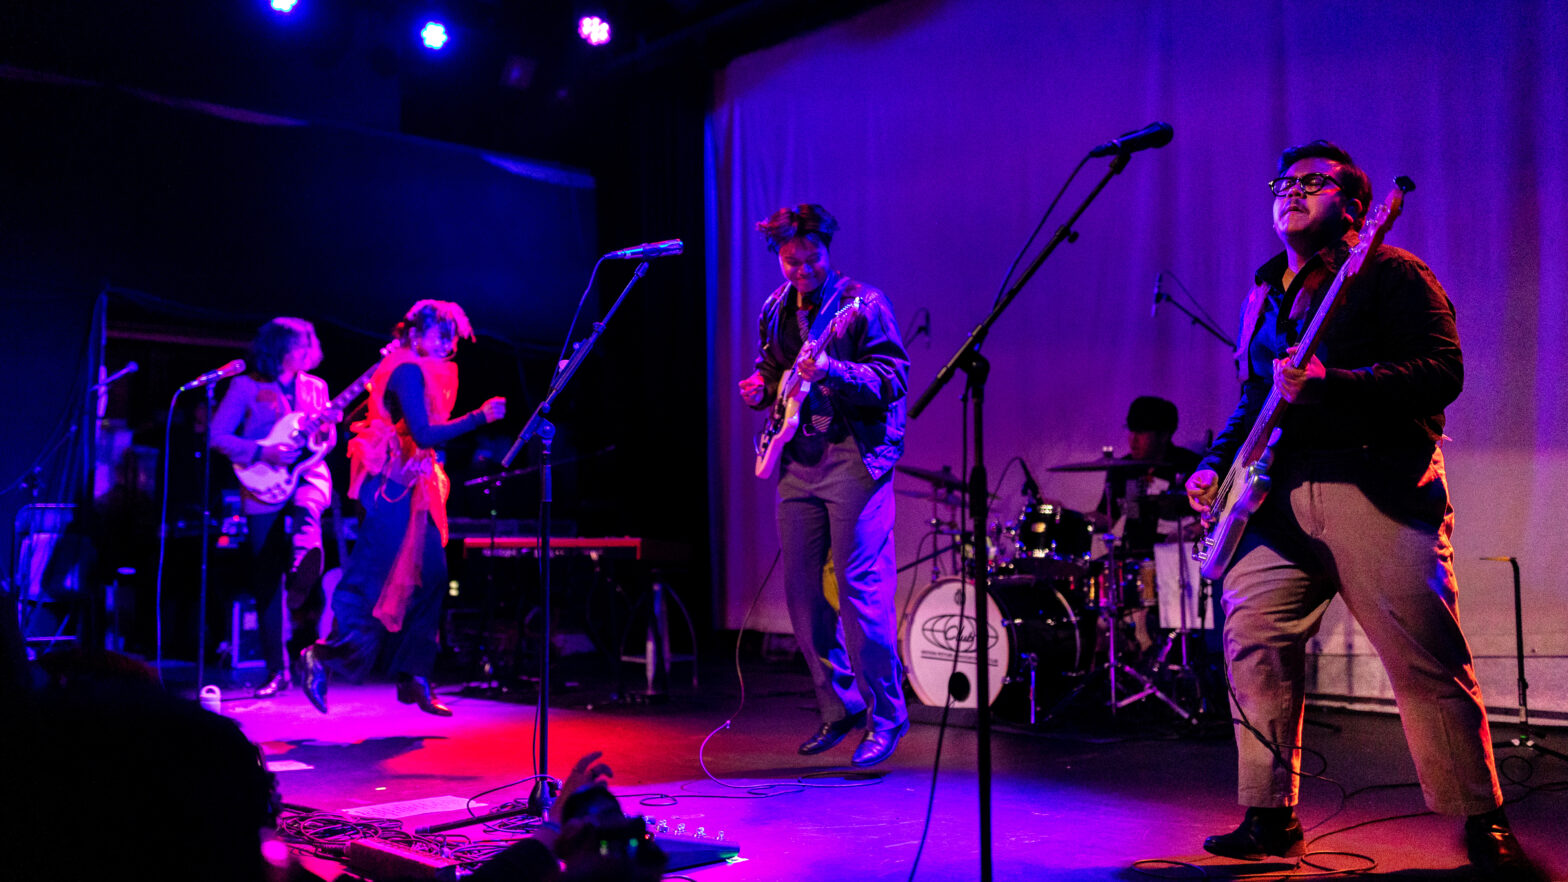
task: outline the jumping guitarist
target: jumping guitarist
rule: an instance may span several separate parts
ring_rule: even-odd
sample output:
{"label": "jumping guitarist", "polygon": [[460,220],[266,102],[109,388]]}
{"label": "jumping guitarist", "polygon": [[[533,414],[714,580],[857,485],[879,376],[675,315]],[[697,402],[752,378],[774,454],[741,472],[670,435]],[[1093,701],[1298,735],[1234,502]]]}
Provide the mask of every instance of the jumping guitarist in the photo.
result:
{"label": "jumping guitarist", "polygon": [[[1231,465],[1273,391],[1287,403],[1272,450],[1271,486],[1244,528],[1223,577],[1224,645],[1230,676],[1243,822],[1235,831],[1207,838],[1206,851],[1242,860],[1300,856],[1304,850],[1302,827],[1292,808],[1298,802],[1307,644],[1336,594],[1361,626],[1388,671],[1427,805],[1436,813],[1465,816],[1464,837],[1470,858],[1484,873],[1510,877],[1527,865],[1504,815],[1486,716],[1469,647],[1460,629],[1451,537],[1453,522],[1441,448],[1445,408],[1459,395],[1464,375],[1454,307],[1428,266],[1409,252],[1382,244],[1368,249],[1354,274],[1357,252],[1365,221],[1372,194],[1369,179],[1345,151],[1330,142],[1316,141],[1283,151],[1271,189],[1273,227],[1285,250],[1262,266],[1246,301],[1237,355],[1242,374],[1240,403],[1186,487],[1195,509],[1208,514],[1219,489],[1218,471]],[[1315,355],[1305,360],[1295,357],[1320,303],[1342,274],[1337,307],[1316,335]]]}
{"label": "jumping guitarist", "polygon": [[[299,650],[316,640],[324,603],[320,583],[323,568],[322,513],[332,498],[331,475],[325,463],[320,460],[300,471],[297,487],[282,501],[266,502],[242,487],[248,549],[253,556],[250,585],[258,607],[258,630],[269,677],[254,695],[267,698],[287,690],[292,679],[285,659],[295,658]],[[210,423],[211,445],[240,467],[262,462],[286,468],[299,458],[300,448],[290,443],[264,443],[277,422],[291,413],[320,414],[329,406],[327,382],[309,372],[322,361],[322,350],[312,324],[299,318],[279,317],[261,327],[252,345],[251,372],[232,379]],[[289,650],[285,656],[283,625],[286,608],[290,627]]]}
{"label": "jumping guitarist", "polygon": [[[756,371],[738,384],[742,399],[758,410],[772,405],[791,370],[811,389],[799,407],[799,428],[784,442],[780,465],[777,521],[788,610],[813,681],[822,724],[797,749],[805,756],[825,752],[858,728],[866,730],[850,761],[865,767],[889,758],[908,727],[896,641],[893,466],[903,451],[908,359],[886,294],[835,272],[828,253],[838,222],[820,205],[804,204],[780,209],[758,224],[787,281],[768,297],[762,310]],[[837,611],[825,595],[823,570],[831,549],[838,587]],[[839,315],[850,316],[837,333],[826,333]],[[803,350],[805,341],[826,342]],[[861,306],[842,312],[858,298]]]}

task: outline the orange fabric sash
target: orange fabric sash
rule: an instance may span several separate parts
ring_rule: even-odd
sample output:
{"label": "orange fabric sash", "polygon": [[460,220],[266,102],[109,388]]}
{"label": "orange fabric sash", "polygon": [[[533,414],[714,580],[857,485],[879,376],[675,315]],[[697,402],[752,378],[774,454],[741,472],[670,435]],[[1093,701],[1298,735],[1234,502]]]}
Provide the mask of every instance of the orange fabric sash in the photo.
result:
{"label": "orange fabric sash", "polygon": [[[456,364],[446,360],[419,357],[402,348],[388,355],[377,368],[369,384],[369,415],[351,426],[353,437],[347,446],[351,465],[349,493],[356,498],[366,478],[378,474],[412,494],[409,522],[372,614],[391,632],[399,631],[413,596],[420,584],[427,514],[436,525],[444,547],[449,535],[445,508],[451,484],[434,451],[418,447],[402,419],[394,423],[383,399],[392,372],[406,362],[418,364],[424,376],[426,406],[431,422],[448,421],[456,398],[458,379]],[[380,493],[388,493],[388,484],[383,484]]]}

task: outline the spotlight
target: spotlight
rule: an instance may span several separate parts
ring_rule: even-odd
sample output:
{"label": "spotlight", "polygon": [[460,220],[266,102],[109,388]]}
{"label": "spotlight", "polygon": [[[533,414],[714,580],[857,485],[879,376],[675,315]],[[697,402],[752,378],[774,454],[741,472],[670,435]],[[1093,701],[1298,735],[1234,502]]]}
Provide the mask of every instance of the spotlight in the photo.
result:
{"label": "spotlight", "polygon": [[578,33],[580,37],[591,45],[598,46],[608,43],[611,38],[611,31],[609,21],[598,16],[586,16],[580,19],[578,27]]}
{"label": "spotlight", "polygon": [[270,0],[270,5],[271,9],[278,13],[285,14],[291,13],[295,8],[297,4],[297,0]]}
{"label": "spotlight", "polygon": [[434,51],[441,50],[448,41],[449,37],[446,26],[438,20],[430,20],[425,23],[420,31],[420,36],[424,46],[428,49]]}

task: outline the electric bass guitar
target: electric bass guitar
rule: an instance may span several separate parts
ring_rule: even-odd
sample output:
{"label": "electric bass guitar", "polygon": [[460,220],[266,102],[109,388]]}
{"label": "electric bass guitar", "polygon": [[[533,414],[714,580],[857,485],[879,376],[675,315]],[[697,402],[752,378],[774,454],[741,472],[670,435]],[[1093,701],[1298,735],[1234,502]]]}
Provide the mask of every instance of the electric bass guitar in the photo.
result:
{"label": "electric bass guitar", "polygon": [[[1214,506],[1202,520],[1206,535],[1195,545],[1193,556],[1200,564],[1200,572],[1204,578],[1217,579],[1223,575],[1235,553],[1249,518],[1260,508],[1271,486],[1270,470],[1275,446],[1281,437],[1279,426],[1288,404],[1277,388],[1272,388],[1254,424],[1217,491]],[[1340,303],[1342,287],[1360,271],[1368,254],[1375,250],[1402,210],[1404,195],[1416,188],[1413,180],[1401,175],[1388,195],[1365,222],[1359,238],[1323,298],[1288,363],[1298,370],[1310,362],[1319,344],[1324,327]]]}
{"label": "electric bass guitar", "polygon": [[[299,476],[307,469],[320,462],[337,443],[336,425],[344,408],[362,393],[379,365],[378,361],[325,406],[321,412],[309,415],[296,411],[279,418],[266,437],[256,442],[262,446],[289,444],[297,448],[294,458],[284,465],[273,465],[260,458],[248,465],[234,465],[234,471],[241,485],[259,500],[268,504],[279,504],[288,499],[298,486]],[[394,340],[380,350],[383,359],[402,344]]]}
{"label": "electric bass guitar", "polygon": [[[794,436],[799,426],[801,408],[810,391],[811,383],[802,379],[793,366],[785,371],[778,384],[776,398],[767,418],[755,441],[756,457],[755,475],[760,478],[768,478],[773,472],[782,456],[783,448]],[[830,341],[844,332],[864,307],[863,298],[857,297],[839,309],[819,336],[805,342],[796,358],[796,363],[808,359],[815,359]]]}

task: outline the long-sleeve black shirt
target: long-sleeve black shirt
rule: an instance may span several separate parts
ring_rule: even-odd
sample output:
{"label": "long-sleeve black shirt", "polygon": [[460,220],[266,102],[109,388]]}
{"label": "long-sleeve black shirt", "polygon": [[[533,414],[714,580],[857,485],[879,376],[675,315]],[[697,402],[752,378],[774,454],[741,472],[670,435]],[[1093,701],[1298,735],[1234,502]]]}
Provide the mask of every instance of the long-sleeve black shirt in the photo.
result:
{"label": "long-sleeve black shirt", "polygon": [[[1326,369],[1320,395],[1314,403],[1288,405],[1281,423],[1282,437],[1275,451],[1281,458],[1304,452],[1368,448],[1381,451],[1430,451],[1443,436],[1445,407],[1457,398],[1463,385],[1463,362],[1452,303],[1428,266],[1408,251],[1384,245],[1370,254],[1358,275],[1341,290],[1342,303],[1323,331],[1317,355]],[[1240,402],[1199,466],[1223,473],[1233,461],[1273,386],[1273,361],[1299,340],[1357,236],[1352,233],[1312,257],[1287,287],[1281,284],[1287,263],[1283,252],[1260,267],[1243,325],[1242,376]],[[1310,308],[1290,310],[1298,295],[1308,297]]]}

